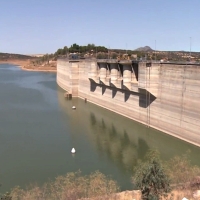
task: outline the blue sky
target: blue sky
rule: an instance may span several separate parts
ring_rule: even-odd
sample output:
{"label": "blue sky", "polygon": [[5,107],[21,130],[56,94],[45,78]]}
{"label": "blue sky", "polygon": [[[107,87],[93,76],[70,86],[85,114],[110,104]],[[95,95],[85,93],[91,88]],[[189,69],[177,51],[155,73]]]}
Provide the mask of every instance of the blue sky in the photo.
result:
{"label": "blue sky", "polygon": [[133,49],[147,45],[154,49],[156,39],[156,49],[161,50],[181,50],[190,51],[190,36],[191,38],[191,47],[192,51],[200,51],[200,0],[120,0],[78,0],[74,1],[64,0],[0,0],[0,52],[20,53],[25,54],[48,53],[53,53],[59,48],[76,43],[80,45],[85,45],[92,43],[110,48]]}

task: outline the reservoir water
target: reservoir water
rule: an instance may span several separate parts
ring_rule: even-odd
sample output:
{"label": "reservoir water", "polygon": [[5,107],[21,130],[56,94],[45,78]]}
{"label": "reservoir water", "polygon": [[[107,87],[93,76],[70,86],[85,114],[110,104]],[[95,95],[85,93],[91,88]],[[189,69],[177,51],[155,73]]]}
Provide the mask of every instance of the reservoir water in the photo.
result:
{"label": "reservoir water", "polygon": [[[36,183],[40,185],[49,180],[53,180],[56,176],[65,174],[74,171],[81,170],[83,174],[88,174],[97,170],[117,180],[122,189],[131,189],[132,187],[130,180],[133,168],[137,163],[139,159],[143,159],[145,154],[149,148],[158,149],[163,160],[167,160],[176,155],[181,155],[189,149],[191,152],[191,163],[200,166],[199,152],[200,154],[200,148],[187,143],[156,130],[152,129],[102,108],[78,98],[67,100],[64,97],[64,91],[56,85],[56,73],[48,73],[24,71],[14,65],[2,64],[0,67],[0,181],[1,185],[0,189],[0,193],[4,193],[15,186],[18,185],[24,188],[31,183]],[[70,150],[74,147],[76,150],[76,154],[72,155]],[[72,106],[76,106],[76,110],[72,110]]]}

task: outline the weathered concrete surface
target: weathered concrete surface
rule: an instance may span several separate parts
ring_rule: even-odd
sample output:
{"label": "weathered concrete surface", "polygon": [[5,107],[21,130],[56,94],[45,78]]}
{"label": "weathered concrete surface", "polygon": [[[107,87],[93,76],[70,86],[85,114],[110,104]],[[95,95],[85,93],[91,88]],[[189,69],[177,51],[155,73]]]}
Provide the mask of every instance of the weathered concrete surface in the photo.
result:
{"label": "weathered concrete surface", "polygon": [[99,62],[95,60],[85,60],[78,62],[72,62],[65,60],[58,60],[57,69],[57,81],[58,85],[68,92],[72,94],[73,97],[87,98],[87,100],[105,108],[155,128],[161,130],[174,136],[190,142],[196,145],[200,146],[200,87],[200,65],[164,63],[145,63],[147,62],[133,63],[130,61],[122,61],[118,63],[116,60],[106,60]]}

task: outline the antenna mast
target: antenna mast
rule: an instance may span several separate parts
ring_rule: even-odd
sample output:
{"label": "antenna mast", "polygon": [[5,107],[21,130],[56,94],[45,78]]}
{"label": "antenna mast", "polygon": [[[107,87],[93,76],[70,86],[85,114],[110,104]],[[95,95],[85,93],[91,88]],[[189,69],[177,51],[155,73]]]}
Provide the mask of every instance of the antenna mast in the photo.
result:
{"label": "antenna mast", "polygon": [[155,62],[157,60],[156,55],[156,39],[155,42]]}

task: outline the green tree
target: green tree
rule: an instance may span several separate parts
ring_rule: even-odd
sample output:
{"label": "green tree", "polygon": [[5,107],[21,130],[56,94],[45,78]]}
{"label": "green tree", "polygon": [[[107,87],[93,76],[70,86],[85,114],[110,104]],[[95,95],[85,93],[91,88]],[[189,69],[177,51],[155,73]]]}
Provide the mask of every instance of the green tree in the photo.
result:
{"label": "green tree", "polygon": [[97,59],[106,59],[108,57],[107,54],[103,53],[98,53],[97,55]]}
{"label": "green tree", "polygon": [[133,178],[132,177],[133,182],[136,186],[136,187],[140,189],[142,193],[142,199],[153,200],[158,200],[161,196],[165,196],[171,189],[170,190],[170,185],[168,177],[165,172],[164,168],[163,168],[159,157],[159,153],[156,151],[151,150],[147,153],[146,158],[146,162],[140,162],[139,164],[136,168],[136,172]]}
{"label": "green tree", "polygon": [[69,47],[69,51],[72,53],[77,52],[79,52],[80,48],[80,46],[75,43],[73,44],[72,44],[70,48]]}
{"label": "green tree", "polygon": [[58,55],[62,55],[63,51],[63,49],[58,49],[56,53]]}
{"label": "green tree", "polygon": [[66,55],[68,51],[67,45],[66,47],[65,45],[62,52],[64,56],[65,55]]}
{"label": "green tree", "polygon": [[116,59],[118,55],[117,53],[112,53],[111,56],[112,59]]}

